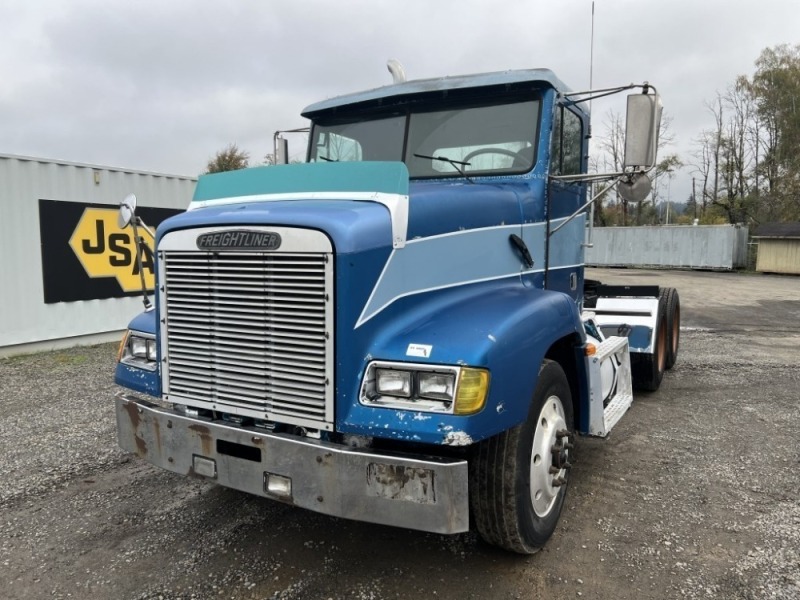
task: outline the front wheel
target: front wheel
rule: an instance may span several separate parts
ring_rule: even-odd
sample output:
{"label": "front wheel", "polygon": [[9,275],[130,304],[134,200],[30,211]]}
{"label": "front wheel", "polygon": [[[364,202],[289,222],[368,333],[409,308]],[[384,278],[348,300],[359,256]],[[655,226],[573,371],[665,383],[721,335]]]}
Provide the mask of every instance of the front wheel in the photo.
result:
{"label": "front wheel", "polygon": [[569,461],[573,446],[573,414],[570,388],[563,370],[558,363],[545,359],[540,369],[537,384],[526,421],[515,427],[477,445],[470,466],[470,493],[472,510],[476,527],[482,538],[489,543],[521,554],[532,554],[540,549],[554,532],[564,502],[571,465]]}

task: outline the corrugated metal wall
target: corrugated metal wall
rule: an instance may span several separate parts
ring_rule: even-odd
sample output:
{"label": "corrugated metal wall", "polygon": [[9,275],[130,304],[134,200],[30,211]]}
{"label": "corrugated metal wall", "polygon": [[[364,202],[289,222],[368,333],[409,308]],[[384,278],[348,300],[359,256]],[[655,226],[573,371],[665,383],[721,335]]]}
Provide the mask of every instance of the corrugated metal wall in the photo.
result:
{"label": "corrugated metal wall", "polygon": [[760,272],[792,274],[800,274],[800,239],[780,239],[760,238],[758,241],[758,250],[756,270]]}
{"label": "corrugated metal wall", "polygon": [[51,200],[103,204],[115,208],[128,193],[136,193],[140,206],[185,209],[190,202],[196,182],[194,178],[137,172],[112,168],[6,155],[0,155],[0,355],[12,353],[19,350],[21,345],[121,330],[142,308],[141,298],[133,297],[45,304],[43,297],[42,258],[39,216],[39,200]]}
{"label": "corrugated metal wall", "polygon": [[728,269],[745,268],[747,264],[748,227],[735,225],[715,226],[664,226],[595,228],[593,232],[593,247],[586,250],[586,264],[596,266],[646,266],[709,269]]}

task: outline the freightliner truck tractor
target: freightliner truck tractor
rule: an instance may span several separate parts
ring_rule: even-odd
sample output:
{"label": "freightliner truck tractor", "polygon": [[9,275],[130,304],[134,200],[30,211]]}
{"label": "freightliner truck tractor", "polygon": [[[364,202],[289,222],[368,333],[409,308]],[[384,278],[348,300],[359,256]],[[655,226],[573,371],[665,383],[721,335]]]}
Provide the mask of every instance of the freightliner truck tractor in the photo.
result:
{"label": "freightliner truck tractor", "polygon": [[[200,176],[189,210],[163,222],[156,232],[156,284],[153,305],[131,321],[121,346],[115,381],[125,388],[115,396],[119,445],[158,467],[328,515],[443,534],[476,530],[487,542],[517,553],[534,553],[555,530],[567,491],[577,435],[606,436],[633,401],[633,388],[655,390],[677,357],[680,312],[677,291],[653,286],[615,287],[584,279],[584,257],[591,203],[613,187],[629,201],[641,201],[651,189],[648,174],[655,166],[661,102],[649,83],[573,93],[550,70],[536,69],[408,81],[396,70],[393,84],[312,104],[302,113],[310,122],[307,161]],[[628,90],[625,159],[621,172],[588,175],[589,99]],[[132,194],[120,205],[120,226],[141,226]]]}

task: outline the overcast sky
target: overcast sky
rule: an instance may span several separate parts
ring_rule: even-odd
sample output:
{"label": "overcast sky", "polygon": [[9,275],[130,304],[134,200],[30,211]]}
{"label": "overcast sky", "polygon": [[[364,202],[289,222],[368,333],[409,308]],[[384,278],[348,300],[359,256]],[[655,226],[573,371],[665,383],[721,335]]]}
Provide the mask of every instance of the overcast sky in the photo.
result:
{"label": "overcast sky", "polygon": [[[305,126],[299,114],[306,105],[325,98],[391,83],[385,62],[391,57],[401,60],[410,79],[533,67],[551,67],[572,89],[585,89],[588,85],[592,0],[435,0],[226,0],[115,1],[111,0],[0,0],[0,153],[51,158],[175,174],[197,175],[216,151],[233,141],[259,162],[271,149],[274,130]],[[760,50],[783,43],[800,44],[800,5],[797,0],[670,0],[595,0],[594,86],[601,87],[647,80],[657,86],[672,120],[677,152],[688,162],[694,136],[714,124],[703,103],[730,85],[738,74],[752,74]],[[684,201],[691,186],[688,169],[672,187],[673,200]],[[594,133],[601,134],[606,107],[594,106]],[[290,138],[292,155],[302,156],[303,138]]]}

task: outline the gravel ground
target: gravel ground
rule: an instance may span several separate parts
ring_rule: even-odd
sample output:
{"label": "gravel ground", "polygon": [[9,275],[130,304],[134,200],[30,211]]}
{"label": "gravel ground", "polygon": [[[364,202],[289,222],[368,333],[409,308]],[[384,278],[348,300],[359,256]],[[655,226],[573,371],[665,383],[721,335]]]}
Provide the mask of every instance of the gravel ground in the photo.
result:
{"label": "gravel ground", "polygon": [[665,598],[800,599],[800,375],[796,351],[800,344],[800,283],[797,278],[669,271],[592,270],[590,276],[611,283],[652,282],[680,289],[683,318],[681,355],[658,392],[640,395],[608,440],[581,439],[562,522],[545,550],[532,557],[518,557],[487,547],[473,533],[447,537],[334,519],[157,470],[117,449],[112,409],[114,346],[109,345],[0,360],[0,579],[3,598],[169,599],[242,598],[250,599],[537,598],[661,599]]}

